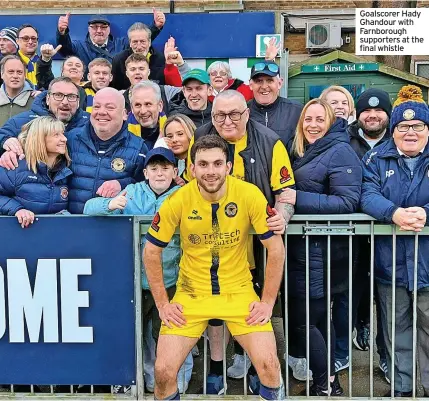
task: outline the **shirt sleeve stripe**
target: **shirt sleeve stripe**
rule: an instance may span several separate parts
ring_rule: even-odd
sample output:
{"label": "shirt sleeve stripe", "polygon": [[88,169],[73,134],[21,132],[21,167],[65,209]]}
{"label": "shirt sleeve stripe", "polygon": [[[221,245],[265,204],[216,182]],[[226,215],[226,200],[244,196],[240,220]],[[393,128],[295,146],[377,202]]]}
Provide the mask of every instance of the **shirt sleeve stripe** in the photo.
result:
{"label": "shirt sleeve stripe", "polygon": [[164,242],[159,240],[151,235],[150,233],[146,233],[146,239],[153,244],[159,247],[165,248],[168,244],[168,242]]}
{"label": "shirt sleeve stripe", "polygon": [[274,232],[271,231],[267,231],[267,232],[263,234],[259,234],[258,237],[261,240],[265,240],[271,238],[274,234],[275,236]]}

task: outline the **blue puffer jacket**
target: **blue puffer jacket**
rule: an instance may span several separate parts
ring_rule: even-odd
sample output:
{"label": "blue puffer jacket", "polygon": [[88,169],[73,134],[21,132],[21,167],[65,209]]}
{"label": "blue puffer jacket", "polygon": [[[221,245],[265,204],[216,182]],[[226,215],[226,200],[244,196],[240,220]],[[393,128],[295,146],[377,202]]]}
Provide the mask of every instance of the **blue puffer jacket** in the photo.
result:
{"label": "blue puffer jacket", "polygon": [[67,144],[72,162],[70,168],[74,173],[70,180],[70,195],[69,212],[77,214],[82,213],[86,201],[97,196],[96,192],[101,185],[106,181],[115,180],[119,181],[122,189],[128,185],[142,178],[143,166],[147,148],[143,140],[130,133],[127,128],[127,124],[124,123],[116,139],[107,151],[98,153],[96,148],[92,140],[90,130],[94,130],[89,122],[83,127],[69,132]]}
{"label": "blue puffer jacket", "polygon": [[[7,121],[0,129],[0,146],[3,150],[3,145],[6,140],[11,137],[17,137],[21,131],[23,125],[36,118],[42,116],[51,116],[55,117],[50,111],[46,103],[47,90],[36,97],[30,110],[16,115]],[[75,128],[83,126],[89,119],[89,113],[86,112],[79,108],[76,113],[67,125],[65,131],[66,133]]]}
{"label": "blue puffer jacket", "polygon": [[[295,177],[297,193],[295,213],[300,214],[346,214],[356,212],[360,198],[362,178],[362,168],[359,160],[349,143],[346,120],[338,117],[328,132],[321,138],[312,144],[307,146],[303,157],[294,159],[292,166]],[[327,243],[326,238],[319,236],[310,236],[309,243],[310,283],[310,298],[323,298],[326,293],[327,251]],[[291,236],[288,239],[288,252],[289,286],[290,296],[305,298],[305,290],[306,242],[305,237]],[[348,268],[348,238],[331,237],[331,288],[333,293],[344,290],[347,286]]]}
{"label": "blue puffer jacket", "polygon": [[[426,146],[418,162],[412,175],[398,151],[393,139],[392,139],[372,150],[367,152],[363,159],[364,175],[361,203],[362,211],[382,222],[393,224],[392,217],[397,208],[417,207],[423,207],[428,217],[425,224],[429,226],[429,145]],[[396,238],[396,285],[406,287],[411,291],[414,287],[414,236],[398,236]],[[376,236],[375,243],[375,278],[385,284],[391,284],[393,262],[392,257],[392,236]],[[429,237],[422,234],[419,238],[418,257],[418,289],[429,286]]]}
{"label": "blue puffer jacket", "polygon": [[18,167],[14,170],[7,170],[0,167],[0,214],[14,216],[17,211],[21,209],[26,209],[31,211],[36,214],[54,214],[59,212],[68,208],[68,192],[67,179],[73,173],[65,164],[60,167],[52,180],[48,175],[48,170],[47,165],[43,163],[39,163],[37,167],[37,175],[27,167],[26,159],[19,161]]}
{"label": "blue puffer jacket", "polygon": [[[160,196],[158,198],[146,182],[142,182],[135,184],[130,184],[125,188],[127,200],[126,206],[124,210],[109,211],[108,205],[112,198],[94,198],[87,201],[85,205],[84,214],[91,215],[117,215],[121,214],[130,215],[148,215],[153,216],[159,209],[161,205],[168,196],[178,190],[180,186],[174,186]],[[162,261],[164,284],[167,289],[175,285],[177,281],[181,254],[180,241],[179,235],[174,235],[168,245],[162,252]],[[142,288],[145,290],[150,290],[143,264],[142,269]],[[143,249],[146,239],[144,234],[141,240],[141,249]]]}

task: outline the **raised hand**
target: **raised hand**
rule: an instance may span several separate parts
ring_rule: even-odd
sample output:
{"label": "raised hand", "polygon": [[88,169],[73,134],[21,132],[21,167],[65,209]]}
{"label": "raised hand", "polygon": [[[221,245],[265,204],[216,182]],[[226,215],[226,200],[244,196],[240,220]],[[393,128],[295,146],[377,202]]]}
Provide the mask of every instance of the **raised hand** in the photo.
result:
{"label": "raised hand", "polygon": [[62,45],[58,45],[55,49],[52,44],[43,44],[40,49],[41,57],[43,61],[48,62],[53,58],[62,47]]}
{"label": "raised hand", "polygon": [[59,20],[58,21],[58,31],[59,31],[61,35],[63,35],[69,26],[70,12],[66,12],[68,13],[64,16],[60,16]]}
{"label": "raised hand", "polygon": [[164,25],[166,21],[166,19],[165,14],[161,11],[157,10],[154,6],[153,8],[153,13],[155,26],[159,29],[161,29]]}

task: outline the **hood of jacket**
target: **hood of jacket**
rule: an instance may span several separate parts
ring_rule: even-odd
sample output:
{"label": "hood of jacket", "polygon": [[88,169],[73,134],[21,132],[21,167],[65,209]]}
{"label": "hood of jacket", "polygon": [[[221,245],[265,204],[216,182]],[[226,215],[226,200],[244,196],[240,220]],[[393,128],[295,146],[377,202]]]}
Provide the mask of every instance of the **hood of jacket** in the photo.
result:
{"label": "hood of jacket", "polygon": [[4,82],[1,86],[0,89],[0,106],[2,106],[6,104],[16,104],[22,107],[26,105],[31,94],[34,90],[33,86],[26,80],[25,79],[23,88],[19,94],[11,101],[6,93],[4,86]]}
{"label": "hood of jacket", "polygon": [[[48,91],[44,91],[44,92],[37,96],[34,101],[31,108],[31,112],[32,112],[38,116],[55,116],[51,112],[46,102],[46,99]],[[76,112],[66,126],[66,132],[67,132],[74,128],[78,126],[82,126],[86,121],[89,121],[89,113],[83,110],[79,107]]]}
{"label": "hood of jacket", "polygon": [[301,165],[306,164],[313,159],[326,151],[333,146],[338,143],[349,143],[349,136],[347,130],[348,125],[346,120],[341,118],[336,118],[334,123],[323,137],[317,140],[312,144],[306,146],[304,154],[302,158],[298,158],[294,160],[293,165],[293,169],[298,169]]}

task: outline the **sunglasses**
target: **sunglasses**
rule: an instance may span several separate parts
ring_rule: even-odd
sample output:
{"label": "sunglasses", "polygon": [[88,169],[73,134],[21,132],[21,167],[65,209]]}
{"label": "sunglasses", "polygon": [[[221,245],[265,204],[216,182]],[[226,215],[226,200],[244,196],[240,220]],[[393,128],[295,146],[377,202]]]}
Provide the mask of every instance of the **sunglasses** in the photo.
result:
{"label": "sunglasses", "polygon": [[261,71],[268,70],[272,72],[273,73],[279,73],[279,66],[276,64],[268,64],[261,62],[260,63],[256,63],[253,68],[255,69],[253,70],[259,72]]}

